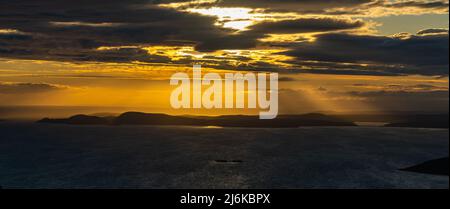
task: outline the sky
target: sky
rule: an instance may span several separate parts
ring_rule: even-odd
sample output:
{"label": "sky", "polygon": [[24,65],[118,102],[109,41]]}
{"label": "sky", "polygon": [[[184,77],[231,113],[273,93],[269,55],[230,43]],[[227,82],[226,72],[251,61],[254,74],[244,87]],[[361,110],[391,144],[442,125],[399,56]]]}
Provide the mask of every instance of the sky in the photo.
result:
{"label": "sky", "polygon": [[201,64],[205,72],[276,72],[280,74],[280,114],[291,114],[323,111],[344,112],[428,111],[448,112],[448,74],[449,70],[448,49],[449,0],[204,0],[58,0],[0,0],[0,106],[62,106],[95,107],[116,107],[121,110],[135,110],[176,114],[253,114],[252,110],[175,110],[170,107],[170,94],[174,87],[169,85],[169,79],[175,72],[191,72],[192,64]]}

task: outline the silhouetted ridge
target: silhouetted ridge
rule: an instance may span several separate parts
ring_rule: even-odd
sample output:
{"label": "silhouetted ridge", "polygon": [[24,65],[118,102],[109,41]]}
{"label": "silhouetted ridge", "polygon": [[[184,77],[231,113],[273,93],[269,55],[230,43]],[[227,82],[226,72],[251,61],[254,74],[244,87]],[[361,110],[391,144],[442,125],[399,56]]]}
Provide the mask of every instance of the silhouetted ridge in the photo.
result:
{"label": "silhouetted ridge", "polygon": [[211,126],[234,127],[257,127],[278,128],[289,127],[312,126],[356,126],[353,122],[346,121],[336,117],[328,116],[321,114],[291,115],[282,115],[275,119],[271,120],[260,120],[258,116],[220,116],[216,117],[198,116],[174,116],[163,114],[157,114],[134,112],[129,112],[121,114],[117,117],[100,117],[94,116],[78,115],[65,119],[51,119],[47,118],[37,121],[41,123],[55,123],[81,125],[92,125],[96,124],[113,125],[173,125],[196,126]]}
{"label": "silhouetted ridge", "polygon": [[445,158],[434,160],[429,161],[412,167],[404,169],[400,169],[403,171],[406,171],[422,173],[428,174],[441,175],[449,175],[449,157]]}
{"label": "silhouetted ridge", "polygon": [[154,114],[135,112],[129,112],[121,114],[121,115],[114,119],[114,124],[119,125],[193,125],[197,124],[202,125],[203,120],[196,119],[177,116],[172,116],[164,114]]}
{"label": "silhouetted ridge", "polygon": [[84,115],[76,115],[66,119],[55,119],[45,118],[37,122],[42,123],[56,123],[56,124],[60,123],[64,124],[83,125],[102,125],[109,124],[111,121],[111,117],[100,117]]}

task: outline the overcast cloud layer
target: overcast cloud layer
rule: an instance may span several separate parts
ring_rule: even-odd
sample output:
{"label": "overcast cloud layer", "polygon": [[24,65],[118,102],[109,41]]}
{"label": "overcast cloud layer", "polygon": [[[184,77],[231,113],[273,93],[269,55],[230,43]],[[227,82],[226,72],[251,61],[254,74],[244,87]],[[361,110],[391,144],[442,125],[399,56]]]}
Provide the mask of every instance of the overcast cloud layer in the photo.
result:
{"label": "overcast cloud layer", "polygon": [[[395,75],[414,74],[448,76],[448,29],[436,28],[425,28],[416,34],[401,34],[394,36],[382,36],[360,32],[366,30],[372,24],[355,16],[380,15],[380,10],[393,13],[415,11],[425,14],[440,13],[448,13],[448,1],[411,1],[347,0],[334,1],[322,0],[257,0],[247,1],[229,0],[202,2],[195,1],[101,0],[56,1],[52,0],[18,0],[12,1],[0,0],[0,58],[66,61],[71,62],[101,62],[124,63],[138,62],[148,64],[158,63],[190,65],[194,62],[201,61],[204,65],[224,69],[285,71],[342,74]],[[273,12],[289,12],[312,15],[307,17],[298,16],[288,19],[260,21],[243,32],[217,25],[217,17],[185,12],[185,8],[208,8],[213,7],[242,7],[264,10],[265,14]],[[283,49],[273,55],[287,56],[292,59],[273,62],[265,60],[256,60],[243,56],[223,58],[211,54],[209,59],[197,60],[190,57],[174,60],[165,55],[150,53],[143,48],[152,46],[192,46],[196,52],[210,53],[223,50]],[[264,41],[271,34],[283,35],[302,34],[312,34],[313,40],[300,39],[286,42]],[[157,5],[177,2],[191,3],[172,7],[162,7]],[[230,61],[243,63],[231,66]],[[343,18],[343,15],[356,15]],[[105,50],[97,50],[102,46]]]}

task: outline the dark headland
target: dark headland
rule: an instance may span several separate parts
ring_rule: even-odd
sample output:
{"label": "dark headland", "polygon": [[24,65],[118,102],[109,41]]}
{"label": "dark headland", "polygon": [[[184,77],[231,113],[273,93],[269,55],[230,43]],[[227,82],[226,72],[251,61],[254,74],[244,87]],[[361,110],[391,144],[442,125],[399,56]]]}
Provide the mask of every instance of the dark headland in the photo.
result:
{"label": "dark headland", "polygon": [[449,158],[447,157],[448,158],[444,158],[428,161],[418,165],[407,168],[400,170],[405,171],[414,172],[427,174],[442,175],[448,176],[449,174]]}
{"label": "dark headland", "polygon": [[170,125],[193,126],[206,126],[235,127],[257,128],[261,127],[270,128],[299,127],[306,126],[357,126],[353,122],[334,116],[328,116],[323,114],[315,113],[300,115],[283,115],[271,120],[260,120],[258,116],[245,116],[241,115],[233,116],[219,116],[215,117],[205,116],[174,116],[163,114],[157,114],[134,112],[127,112],[115,117],[110,116],[106,117],[93,116],[89,115],[76,115],[69,118],[57,119],[44,118],[37,123],[69,124],[74,125]]}

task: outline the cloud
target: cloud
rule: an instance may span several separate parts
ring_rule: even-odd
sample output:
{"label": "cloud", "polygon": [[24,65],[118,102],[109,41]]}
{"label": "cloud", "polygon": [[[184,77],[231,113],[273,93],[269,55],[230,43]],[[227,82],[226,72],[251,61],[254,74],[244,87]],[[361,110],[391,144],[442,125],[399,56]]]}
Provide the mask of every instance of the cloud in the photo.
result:
{"label": "cloud", "polygon": [[448,86],[439,86],[428,84],[418,84],[414,85],[396,84],[377,84],[379,85],[364,83],[357,83],[352,85],[354,87],[370,90],[381,90],[387,92],[401,92],[399,91],[408,92],[430,92],[443,91],[447,91],[449,90]]}
{"label": "cloud", "polygon": [[55,91],[59,90],[68,89],[66,88],[68,87],[59,85],[43,83],[16,83],[4,82],[0,82],[0,94],[22,94],[35,93],[39,93]]}
{"label": "cloud", "polygon": [[356,96],[354,97],[364,98],[366,103],[370,104],[378,108],[386,110],[403,111],[433,111],[448,112],[449,102],[449,90],[443,90],[441,91],[429,91],[425,92],[405,91],[380,91],[358,92],[348,92],[347,95]]}
{"label": "cloud", "polygon": [[[288,108],[288,111],[293,112],[301,110],[314,111],[325,111],[336,110],[336,108],[318,106],[317,101],[321,101],[326,104],[336,104],[340,111],[372,111],[376,110],[401,111],[425,111],[448,112],[449,102],[449,94],[448,90],[417,91],[397,90],[388,91],[384,90],[374,91],[344,91],[328,90],[319,88],[315,90],[312,98],[306,89],[280,89],[280,101],[284,102],[279,104],[286,110]],[[371,107],[376,107],[376,109],[371,109]]]}
{"label": "cloud", "polygon": [[329,90],[323,87],[320,87],[316,90],[321,91],[327,91]]}
{"label": "cloud", "polygon": [[[15,58],[38,59],[44,57],[55,60],[63,60],[85,55],[90,58],[98,57],[99,61],[109,60],[112,56],[101,57],[102,53],[97,53],[94,49],[101,46],[124,46],[167,45],[187,45],[194,46],[200,50],[210,51],[227,48],[232,49],[250,48],[255,46],[257,37],[250,35],[245,36],[232,34],[236,31],[229,29],[224,29],[214,25],[216,18],[207,16],[176,11],[176,10],[157,7],[144,0],[122,1],[113,0],[105,4],[101,1],[53,1],[47,0],[37,2],[29,0],[15,1],[2,2],[0,24],[4,28],[22,31],[28,35],[12,34],[0,34],[0,55]],[[138,62],[141,58],[142,52],[136,51],[139,57]]]}
{"label": "cloud", "polygon": [[231,8],[240,7],[262,10],[266,13],[275,12],[294,12],[300,14],[331,15],[348,15],[369,16],[373,15],[382,16],[387,16],[395,14],[415,14],[448,13],[449,0],[362,0],[340,0],[336,1],[324,0],[252,0],[248,1],[240,0],[212,0],[208,1],[194,0],[159,0],[161,4],[179,3],[171,5],[177,9],[196,8],[227,7]]}
{"label": "cloud", "polygon": [[447,1],[416,1],[418,0],[414,1],[410,0],[412,1],[397,1],[386,3],[383,5],[386,7],[391,7],[400,8],[411,7],[429,9],[447,9],[448,11],[449,6],[449,2]]}
{"label": "cloud", "polygon": [[286,34],[301,33],[322,32],[344,30],[352,29],[356,29],[364,26],[364,22],[360,21],[353,21],[340,19],[330,18],[303,18],[301,19],[266,22],[260,23],[250,27],[251,33],[276,34]]}
{"label": "cloud", "polygon": [[328,17],[329,18],[301,18],[289,20],[273,21],[264,21],[248,27],[246,31],[242,31],[236,34],[226,35],[218,38],[216,37],[208,38],[210,37],[204,37],[203,42],[196,46],[196,49],[200,51],[213,51],[223,49],[249,49],[266,44],[258,40],[264,38],[271,34],[277,34],[286,35],[290,34],[311,33],[336,32],[340,31],[358,29],[366,26],[366,23],[360,20],[341,19]]}
{"label": "cloud", "polygon": [[115,48],[99,50],[94,50],[88,53],[82,54],[78,54],[70,59],[77,61],[87,61],[106,62],[127,63],[132,62],[155,63],[166,63],[170,62],[170,58],[163,56],[155,55],[151,55],[145,50],[140,48],[132,47],[118,47],[120,48]]}
{"label": "cloud", "polygon": [[369,98],[380,97],[399,97],[422,98],[422,99],[427,96],[433,98],[441,100],[448,100],[448,94],[449,94],[448,90],[426,91],[427,92],[407,91],[402,90],[398,91],[387,91],[381,90],[383,91],[375,91],[357,92],[359,91],[348,92],[345,94],[349,94],[355,96],[365,97]]}
{"label": "cloud", "polygon": [[280,77],[279,80],[281,82],[290,82],[299,81],[297,79],[290,77]]}
{"label": "cloud", "polygon": [[[448,34],[442,34],[422,36],[416,36],[412,35],[407,38],[367,35],[354,35],[339,33],[326,34],[318,35],[316,40],[312,42],[305,42],[299,43],[289,51],[283,54],[294,57],[298,60],[304,61],[328,63],[331,66],[339,63],[344,64],[348,63],[352,64],[359,69],[370,69],[365,66],[384,66],[386,70],[380,71],[385,73],[402,74],[443,75],[448,75],[449,65],[448,52]],[[325,66],[325,70],[332,70],[334,69]],[[378,70],[373,70],[374,74]],[[352,67],[347,66],[348,70]]]}
{"label": "cloud", "polygon": [[[281,1],[269,0],[256,0],[248,1],[226,0],[210,2],[165,0],[132,0],[128,1],[112,0],[107,3],[97,0],[61,1],[45,0],[22,0],[20,1],[3,1],[0,10],[0,54],[1,58],[79,62],[103,62],[126,63],[138,62],[145,64],[163,63],[189,65],[196,62],[208,67],[221,69],[287,71],[338,74],[391,75],[411,74],[432,75],[448,75],[448,34],[439,29],[430,29],[422,31],[416,35],[397,37],[351,35],[342,33],[361,28],[367,25],[364,21],[337,18],[322,10],[342,8],[355,9],[363,9],[369,5],[376,7],[387,5],[391,8],[416,7],[430,8],[439,6],[439,3],[429,4],[400,1],[350,0],[333,1],[323,0],[285,0]],[[190,6],[207,7],[217,6],[230,7],[268,8],[274,10],[298,10],[320,14],[328,14],[328,17],[296,16],[289,20],[264,21],[249,27],[247,31],[238,31],[217,26],[218,18],[158,6],[159,3],[188,2]],[[171,59],[170,54],[150,54],[144,48],[153,46],[189,46],[194,54],[205,54],[197,52],[212,52],[225,49],[251,50],[256,49],[287,49],[287,52],[276,54],[266,54],[262,57],[254,56],[224,56],[209,54],[200,58],[193,56],[187,56],[177,59]],[[289,35],[300,33],[321,33],[313,43],[300,39],[296,42],[278,43],[260,41],[270,34]],[[274,59],[278,56],[283,57],[280,61]],[[104,46],[109,50],[97,50]],[[291,56],[294,60],[286,60]],[[340,13],[337,9],[334,14]]]}
{"label": "cloud", "polygon": [[447,29],[438,28],[434,28],[432,29],[428,29],[422,30],[417,33],[418,35],[422,35],[437,34],[446,34],[444,33],[448,34],[449,32],[449,30]]}
{"label": "cloud", "polygon": [[[374,0],[341,0],[337,1],[321,0],[280,0],[253,0],[249,1],[235,0],[220,0],[216,1],[211,1],[206,3],[199,1],[182,1],[185,2],[191,2],[190,6],[195,5],[202,7],[241,7],[257,9],[267,9],[273,11],[295,11],[300,12],[313,11],[337,8],[345,8],[354,7],[369,3],[374,2]],[[174,1],[163,1],[163,3],[168,3]]]}
{"label": "cloud", "polygon": [[444,91],[448,91],[448,87],[444,87],[436,86],[428,84],[419,84],[410,86],[406,85],[391,84],[384,88],[390,89],[392,91],[396,91],[415,92],[429,92]]}
{"label": "cloud", "polygon": [[[72,1],[52,1],[48,0],[40,1],[24,0],[4,2],[0,10],[1,15],[0,24],[10,33],[0,33],[0,56],[8,58],[31,59],[41,59],[61,61],[123,62],[163,63],[174,64],[169,57],[148,55],[145,51],[136,48],[154,45],[178,45],[193,46],[196,51],[203,52],[211,52],[224,49],[252,49],[261,44],[260,40],[268,34],[335,31],[361,27],[364,23],[360,21],[341,20],[330,18],[306,18],[273,22],[265,22],[256,25],[249,31],[237,34],[235,30],[222,28],[214,24],[218,21],[215,17],[177,11],[173,9],[163,8],[154,5],[160,1],[150,1],[142,0],[124,1],[112,0],[106,5],[99,1],[80,1],[76,3]],[[113,47],[130,46],[122,49],[108,51],[98,51],[97,48],[102,46]],[[346,1],[338,4],[348,4],[356,1]],[[184,63],[189,63],[193,60],[184,59]],[[14,33],[10,31],[20,31],[20,33]],[[316,4],[311,1],[307,4]],[[85,7],[83,3],[91,6]],[[328,5],[331,3],[322,3]]]}

